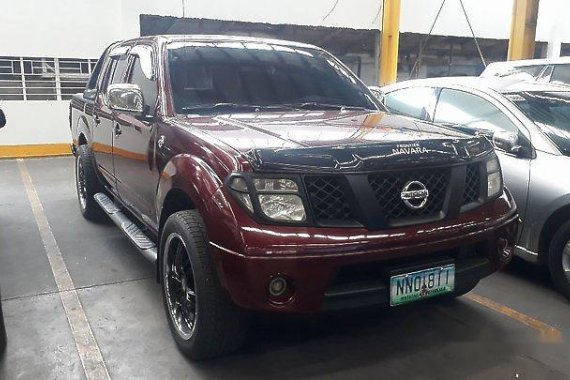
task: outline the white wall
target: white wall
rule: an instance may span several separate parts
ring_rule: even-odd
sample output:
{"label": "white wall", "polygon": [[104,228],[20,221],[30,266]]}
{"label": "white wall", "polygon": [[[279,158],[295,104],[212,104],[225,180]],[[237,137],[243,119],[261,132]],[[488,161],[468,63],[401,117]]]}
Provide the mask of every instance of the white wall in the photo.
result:
{"label": "white wall", "polygon": [[17,101],[0,102],[0,106],[6,114],[7,124],[4,128],[0,129],[0,145],[19,145],[36,144],[71,143],[71,136],[68,119],[69,105],[68,101],[35,101],[31,102]]}
{"label": "white wall", "polygon": [[[74,58],[97,58],[105,47],[113,41],[139,36],[139,14],[148,14],[182,17],[182,1],[185,1],[186,17],[241,21],[331,26],[365,29],[379,28],[380,22],[379,7],[383,0],[340,0],[332,13],[326,17],[336,0],[99,0],[0,0],[0,56],[18,56]],[[9,125],[0,132],[0,145],[67,142],[70,137],[67,122],[67,102],[5,102],[1,106],[8,113]],[[463,0],[476,33],[479,37],[505,39],[509,36],[513,0]],[[570,29],[560,15],[568,15],[568,0],[541,0],[537,30],[537,40],[547,40],[554,34],[561,42],[570,42]],[[442,0],[402,0],[401,32],[427,33]],[[448,0],[433,33],[441,35],[471,36],[458,0]]]}
{"label": "white wall", "polygon": [[[282,0],[278,1],[258,0],[40,0],[2,0],[0,7],[0,35],[2,39],[0,46],[0,55],[78,57],[90,58],[97,57],[105,46],[113,41],[137,36],[139,32],[139,14],[149,14],[182,17],[182,1],[186,3],[186,17],[241,21],[333,26],[361,29],[374,29],[380,26],[380,17],[376,17],[382,0],[340,0],[332,13],[325,18],[335,1],[331,0]],[[509,36],[513,0],[463,0],[476,33],[479,37],[505,39]],[[440,0],[402,0],[401,32],[427,33],[440,5]],[[548,41],[554,27],[564,42],[570,42],[570,28],[561,21],[559,15],[567,15],[570,8],[567,0],[541,0],[537,30],[537,40]],[[440,35],[471,36],[458,0],[447,0],[433,33]]]}

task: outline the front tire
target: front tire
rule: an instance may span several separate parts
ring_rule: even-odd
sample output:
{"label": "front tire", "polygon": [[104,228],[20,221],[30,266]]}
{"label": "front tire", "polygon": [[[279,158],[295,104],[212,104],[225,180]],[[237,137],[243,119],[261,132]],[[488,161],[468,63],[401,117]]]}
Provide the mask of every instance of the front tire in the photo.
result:
{"label": "front tire", "polygon": [[570,221],[569,221],[562,225],[553,237],[549,246],[548,261],[548,265],[551,276],[558,290],[570,300]]}
{"label": "front tire", "polygon": [[105,214],[96,202],[94,198],[95,194],[102,191],[102,187],[95,171],[95,162],[92,152],[87,145],[82,145],[77,148],[75,169],[76,175],[76,187],[80,209],[84,218],[91,221],[101,221],[105,219]]}
{"label": "front tire", "polygon": [[221,287],[212,258],[208,252],[206,231],[201,217],[196,210],[178,212],[170,216],[166,222],[161,235],[160,253],[161,279],[165,309],[170,329],[177,346],[183,354],[191,359],[200,360],[222,355],[234,351],[242,344],[247,328],[247,320],[244,312],[235,305]]}

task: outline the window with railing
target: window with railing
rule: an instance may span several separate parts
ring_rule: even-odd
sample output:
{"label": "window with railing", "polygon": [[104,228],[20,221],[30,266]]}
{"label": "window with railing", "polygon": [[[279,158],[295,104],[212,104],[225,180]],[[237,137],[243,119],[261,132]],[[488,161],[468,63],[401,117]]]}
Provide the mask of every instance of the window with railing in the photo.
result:
{"label": "window with railing", "polygon": [[83,91],[91,73],[98,59],[27,57],[12,57],[0,56],[0,100],[28,101],[41,100],[69,100],[73,94]]}

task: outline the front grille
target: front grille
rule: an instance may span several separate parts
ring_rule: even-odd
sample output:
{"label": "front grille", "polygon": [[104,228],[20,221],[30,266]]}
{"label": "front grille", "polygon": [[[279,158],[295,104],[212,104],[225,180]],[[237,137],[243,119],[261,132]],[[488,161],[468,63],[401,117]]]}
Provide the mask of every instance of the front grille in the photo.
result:
{"label": "front grille", "polygon": [[[448,207],[471,206],[480,203],[483,176],[481,163],[474,163],[465,166],[465,177],[460,179],[464,184],[463,194],[451,194],[452,197],[458,197],[457,201],[453,199],[446,203],[447,194],[454,175],[463,177],[461,168],[433,168],[393,171],[367,174],[351,174],[351,178],[341,175],[308,175],[303,177],[313,219],[319,226],[353,226],[360,225],[371,228],[382,228],[429,222],[439,220],[450,214],[454,214],[457,210],[449,210]],[[421,182],[429,192],[428,200],[422,208],[416,209],[408,206],[402,199],[402,192],[407,184],[413,181]],[[408,190],[418,190],[412,187]]]}
{"label": "front grille", "polygon": [[466,173],[465,186],[463,196],[463,205],[469,204],[478,200],[480,195],[481,180],[480,177],[480,164],[469,164],[466,169]]}
{"label": "front grille", "polygon": [[352,220],[353,218],[351,209],[341,177],[335,176],[321,176],[317,177],[305,177],[305,183],[309,198],[315,218],[321,222],[343,221]]}
{"label": "front grille", "polygon": [[[370,174],[369,181],[379,205],[384,212],[384,216],[390,221],[391,220],[408,217],[433,215],[439,213],[443,208],[450,175],[450,171],[447,167],[443,169],[428,169],[398,172]],[[428,200],[426,204],[423,208],[416,210],[409,207],[402,201],[401,196],[402,189],[409,181],[418,181],[424,184],[429,192]]]}

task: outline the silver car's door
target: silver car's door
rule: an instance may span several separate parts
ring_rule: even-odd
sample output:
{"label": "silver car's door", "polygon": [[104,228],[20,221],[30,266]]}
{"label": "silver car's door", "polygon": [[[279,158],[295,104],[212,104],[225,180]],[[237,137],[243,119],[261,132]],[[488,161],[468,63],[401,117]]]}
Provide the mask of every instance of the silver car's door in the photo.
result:
{"label": "silver car's door", "polygon": [[[480,96],[472,93],[456,89],[444,88],[441,92],[435,109],[434,122],[452,125],[465,132],[475,134],[484,134],[491,137],[493,133],[501,131],[518,134],[520,143],[529,147],[526,151],[530,151],[530,143],[519,129],[516,123],[502,106]],[[526,212],[530,170],[530,156],[522,154],[512,154],[496,149],[502,167],[505,184],[512,194],[519,210],[519,214],[523,219]]]}

